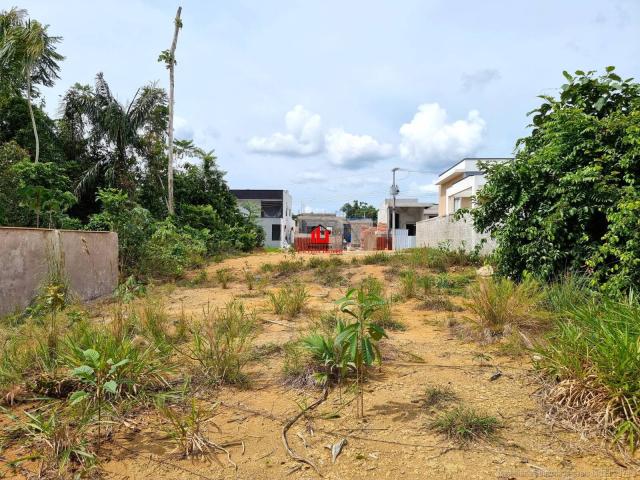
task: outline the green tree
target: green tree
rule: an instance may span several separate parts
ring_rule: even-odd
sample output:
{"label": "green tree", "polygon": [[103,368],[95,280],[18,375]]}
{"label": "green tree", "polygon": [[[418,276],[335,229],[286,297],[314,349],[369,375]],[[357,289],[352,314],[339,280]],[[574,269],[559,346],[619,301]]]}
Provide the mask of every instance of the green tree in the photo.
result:
{"label": "green tree", "polygon": [[140,88],[128,104],[121,104],[113,95],[101,72],[97,74],[94,87],[77,84],[68,90],[62,101],[61,109],[73,140],[87,148],[93,164],[82,174],[75,191],[82,194],[95,186],[101,178],[106,186],[119,188],[132,195],[137,186],[135,169],[144,150],[143,136],[150,131],[157,132],[166,130],[166,123],[162,120],[166,115],[166,95],[163,89],[157,87],[153,84]]}
{"label": "green tree", "polygon": [[365,202],[361,202],[357,200],[354,200],[353,203],[346,203],[341,207],[341,211],[344,213],[347,218],[370,218],[375,222],[377,219],[377,209],[373,206]]}
{"label": "green tree", "polygon": [[51,36],[47,33],[48,27],[35,20],[27,19],[27,11],[13,8],[0,14],[0,73],[2,77],[0,81],[5,87],[25,92],[35,140],[35,162],[39,162],[39,137],[32,104],[32,97],[36,92],[34,86],[39,85],[50,87],[58,77],[59,67],[58,63],[65,58],[56,51],[56,44],[61,41],[61,37]]}
{"label": "green tree", "polygon": [[59,218],[76,200],[74,195],[68,191],[69,179],[58,165],[50,162],[35,163],[28,160],[23,160],[13,165],[12,170],[18,180],[17,196],[21,205],[35,214],[35,226],[39,228],[41,216],[47,214],[49,221],[48,227],[52,228],[56,226],[54,220]]}
{"label": "green tree", "polygon": [[530,135],[518,141],[514,160],[504,164],[483,165],[488,181],[478,196],[479,207],[472,211],[476,229],[489,232],[498,240],[495,256],[500,273],[520,279],[526,271],[548,279],[569,270],[594,272],[593,279],[606,289],[617,292],[639,285],[638,262],[640,231],[637,227],[637,191],[640,178],[640,86],[631,79],[621,80],[612,67],[608,67],[603,75],[598,77],[594,72],[576,71],[575,76],[564,72],[567,83],[562,86],[558,97],[542,96],[543,104],[532,112],[532,130]]}

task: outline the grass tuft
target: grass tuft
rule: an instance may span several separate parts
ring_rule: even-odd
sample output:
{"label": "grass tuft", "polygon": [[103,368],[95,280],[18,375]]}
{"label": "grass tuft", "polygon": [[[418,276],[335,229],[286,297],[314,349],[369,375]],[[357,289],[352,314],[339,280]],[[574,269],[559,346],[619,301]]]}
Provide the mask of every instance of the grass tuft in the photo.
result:
{"label": "grass tuft", "polygon": [[522,329],[534,329],[539,328],[547,324],[550,317],[548,312],[543,307],[544,291],[538,282],[529,277],[519,284],[507,278],[491,277],[482,279],[470,288],[469,299],[466,303],[467,308],[476,315],[477,320],[481,327],[488,330],[494,335],[503,333],[506,326]]}
{"label": "grass tuft", "polygon": [[460,443],[466,443],[483,439],[489,439],[493,437],[501,424],[497,417],[481,414],[470,408],[461,407],[457,407],[452,410],[442,414],[431,423],[430,427],[437,432],[445,435],[449,438]]}
{"label": "grass tuft", "polygon": [[304,285],[298,284],[292,284],[284,287],[275,292],[269,292],[268,296],[274,312],[279,315],[283,315],[291,319],[296,317],[305,309],[309,296],[308,291]]}

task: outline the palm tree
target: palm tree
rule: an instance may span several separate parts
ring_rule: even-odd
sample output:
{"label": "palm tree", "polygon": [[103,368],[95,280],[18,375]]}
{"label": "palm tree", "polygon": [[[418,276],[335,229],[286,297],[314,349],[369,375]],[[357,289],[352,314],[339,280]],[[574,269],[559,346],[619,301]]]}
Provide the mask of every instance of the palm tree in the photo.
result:
{"label": "palm tree", "polygon": [[131,168],[136,164],[141,146],[142,135],[149,131],[166,132],[166,108],[167,100],[165,91],[152,83],[137,90],[132,100],[127,104],[121,104],[113,95],[102,73],[97,73],[94,88],[77,84],[70,88],[63,98],[61,105],[61,113],[70,126],[74,140],[87,142],[100,154],[94,155],[93,164],[83,174],[76,188],[77,195],[83,193],[101,177],[105,179],[107,184],[132,192],[135,187],[130,178]]}
{"label": "palm tree", "polygon": [[65,58],[56,51],[56,45],[63,38],[55,36],[49,36],[47,32],[48,26],[42,24],[35,20],[26,19],[28,11],[20,9],[13,8],[0,14],[0,68],[1,80],[4,85],[10,85],[20,91],[26,90],[26,96],[35,139],[35,163],[39,162],[39,138],[32,105],[32,97],[34,93],[34,85],[53,86],[55,80],[59,78],[58,73],[60,68],[58,63]]}

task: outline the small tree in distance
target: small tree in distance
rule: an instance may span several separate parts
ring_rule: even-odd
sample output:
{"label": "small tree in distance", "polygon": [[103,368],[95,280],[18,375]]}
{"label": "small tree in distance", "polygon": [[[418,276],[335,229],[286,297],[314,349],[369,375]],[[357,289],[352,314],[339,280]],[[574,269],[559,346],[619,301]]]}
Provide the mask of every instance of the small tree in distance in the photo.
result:
{"label": "small tree in distance", "polygon": [[354,200],[353,203],[346,203],[341,207],[341,211],[344,213],[347,218],[371,218],[374,222],[377,221],[377,208],[365,202],[361,202],[357,200]]}

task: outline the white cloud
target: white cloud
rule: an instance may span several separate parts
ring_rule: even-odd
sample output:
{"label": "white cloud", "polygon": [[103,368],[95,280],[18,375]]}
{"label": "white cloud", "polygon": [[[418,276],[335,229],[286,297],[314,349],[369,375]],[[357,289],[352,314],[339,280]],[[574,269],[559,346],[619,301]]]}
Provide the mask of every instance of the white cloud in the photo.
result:
{"label": "white cloud", "polygon": [[475,110],[470,111],[466,119],[447,123],[447,111],[435,103],[420,105],[411,122],[403,124],[400,129],[401,140],[400,147],[400,155],[404,158],[432,171],[436,171],[474,152],[481,143],[485,126],[485,122],[480,116],[479,112]]}
{"label": "white cloud", "polygon": [[293,156],[305,156],[317,154],[324,149],[324,138],[321,117],[307,110],[301,105],[297,105],[285,115],[285,132],[277,132],[268,137],[253,137],[248,141],[247,146],[250,151],[258,153],[266,153]]}
{"label": "white cloud", "polygon": [[308,171],[304,171],[306,172],[302,172],[294,177],[293,182],[299,184],[311,183],[327,181],[327,177],[324,173],[320,172]]}
{"label": "white cloud", "polygon": [[391,156],[394,151],[393,145],[386,143],[381,143],[369,135],[357,135],[346,132],[342,129],[332,129],[326,134],[325,139],[326,148],[330,162],[334,165],[349,168],[360,168],[365,166],[369,163]]}

